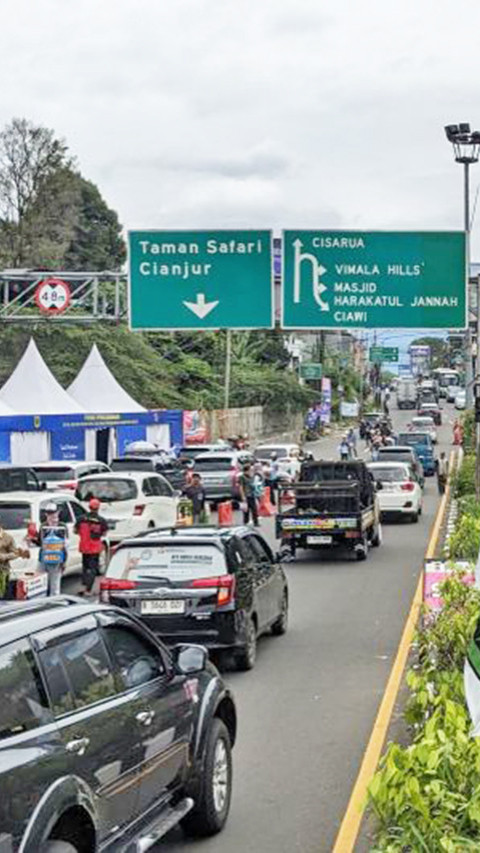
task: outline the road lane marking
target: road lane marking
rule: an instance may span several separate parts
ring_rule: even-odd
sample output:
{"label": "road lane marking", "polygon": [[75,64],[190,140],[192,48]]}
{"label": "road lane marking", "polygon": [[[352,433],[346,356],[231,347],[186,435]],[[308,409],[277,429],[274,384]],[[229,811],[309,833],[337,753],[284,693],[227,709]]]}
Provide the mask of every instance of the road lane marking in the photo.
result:
{"label": "road lane marking", "polygon": [[[333,849],[331,853],[352,853],[358,836],[367,800],[367,788],[378,766],[387,733],[408,657],[418,618],[423,596],[423,566],[422,568],[396,655],[361,764]],[[425,555],[425,559],[430,559],[435,553],[450,490],[450,483],[448,483],[435,517]],[[454,452],[450,453],[449,470],[452,471]]]}

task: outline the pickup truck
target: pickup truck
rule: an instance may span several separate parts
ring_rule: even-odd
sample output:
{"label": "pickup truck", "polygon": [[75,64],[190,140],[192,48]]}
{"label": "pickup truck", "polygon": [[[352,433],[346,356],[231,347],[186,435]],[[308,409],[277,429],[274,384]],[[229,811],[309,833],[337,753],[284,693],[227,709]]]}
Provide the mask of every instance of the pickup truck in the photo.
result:
{"label": "pickup truck", "polygon": [[[299,481],[293,486],[283,487],[279,489],[279,512],[276,518],[276,535],[281,541],[282,547],[290,548],[291,556],[295,556],[297,548],[313,549],[340,546],[347,547],[359,561],[367,558],[369,546],[380,546],[382,538],[378,500],[376,493],[378,487],[364,462],[358,461],[333,462],[329,461],[310,461],[302,465]],[[293,507],[289,502],[294,497]]]}

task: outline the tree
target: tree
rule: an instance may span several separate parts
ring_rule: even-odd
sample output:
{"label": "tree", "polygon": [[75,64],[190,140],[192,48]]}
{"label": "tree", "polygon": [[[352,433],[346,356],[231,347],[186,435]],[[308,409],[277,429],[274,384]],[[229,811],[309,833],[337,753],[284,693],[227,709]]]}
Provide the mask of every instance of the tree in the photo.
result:
{"label": "tree", "polygon": [[9,264],[16,266],[25,265],[26,237],[26,216],[28,210],[36,200],[44,183],[57,172],[72,165],[65,142],[56,138],[52,130],[36,126],[24,119],[14,118],[0,134],[0,208],[2,247],[2,253]]}
{"label": "tree", "polygon": [[431,352],[431,368],[444,367],[447,363],[448,344],[446,340],[439,338],[426,336],[415,339],[411,343],[411,345],[426,345],[430,346]]}
{"label": "tree", "polygon": [[126,249],[125,242],[121,234],[121,227],[116,212],[108,207],[99,190],[94,183],[85,179],[78,173],[72,176],[77,190],[79,199],[78,203],[77,218],[74,226],[71,240],[64,257],[64,269],[81,270],[119,270],[122,266],[126,259]]}

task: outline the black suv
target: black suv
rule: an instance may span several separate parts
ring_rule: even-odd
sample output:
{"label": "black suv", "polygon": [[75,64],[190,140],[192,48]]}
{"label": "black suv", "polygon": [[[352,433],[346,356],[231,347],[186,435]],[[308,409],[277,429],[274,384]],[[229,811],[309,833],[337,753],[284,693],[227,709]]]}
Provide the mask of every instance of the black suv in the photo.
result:
{"label": "black suv", "polygon": [[231,747],[235,741],[236,715],[234,700],[202,647],[178,646],[168,651],[145,625],[123,611],[62,596],[42,601],[0,605],[0,852],[5,853],[135,853],[149,849],[179,821],[187,833],[204,836],[221,830],[228,815],[231,791]]}
{"label": "black suv", "polygon": [[255,666],[257,637],[269,630],[278,635],[286,633],[288,617],[288,585],[279,554],[275,556],[261,535],[249,527],[228,527],[222,528],[197,526],[150,531],[133,539],[123,541],[113,555],[100,589],[101,600],[123,607],[140,618],[168,644],[179,642],[199,642],[213,650],[233,652],[239,669],[247,670]]}

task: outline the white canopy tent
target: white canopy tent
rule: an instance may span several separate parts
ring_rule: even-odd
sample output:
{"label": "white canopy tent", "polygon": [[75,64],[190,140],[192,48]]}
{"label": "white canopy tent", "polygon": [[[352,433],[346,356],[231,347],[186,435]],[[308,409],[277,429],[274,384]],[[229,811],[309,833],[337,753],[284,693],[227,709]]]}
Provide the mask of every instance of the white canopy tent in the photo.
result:
{"label": "white canopy tent", "polygon": [[[31,339],[28,346],[13,373],[0,390],[0,414],[31,415],[51,415],[84,414],[84,408],[70,396],[57,381],[43,359],[33,339]],[[10,437],[11,462],[26,464],[43,461],[50,459],[50,434],[40,429],[31,432],[12,431]],[[6,407],[9,411],[3,413],[2,406]]]}
{"label": "white canopy tent", "polygon": [[94,344],[88,356],[76,378],[68,388],[68,394],[82,406],[84,411],[106,414],[111,413],[122,413],[145,412],[146,410],[125,391],[115,378],[104,361],[97,346]]}

